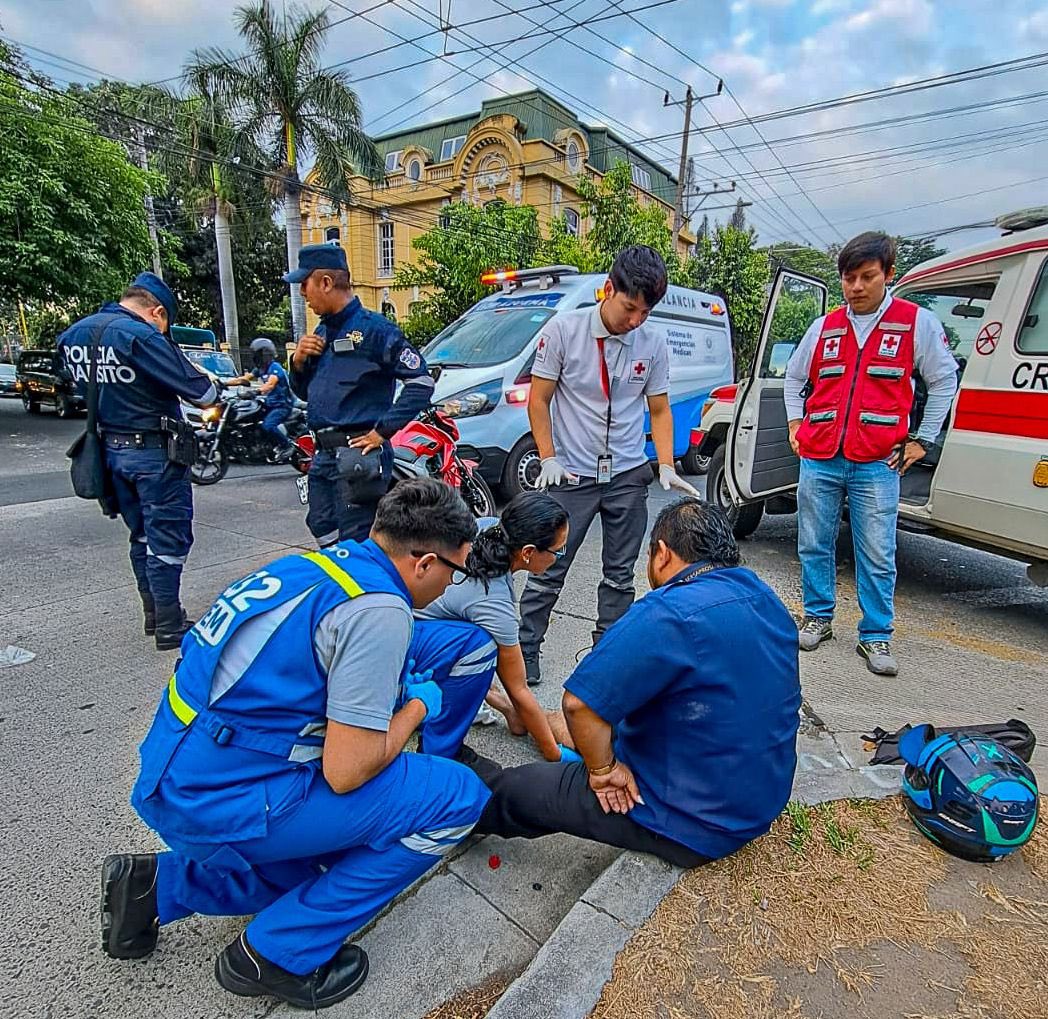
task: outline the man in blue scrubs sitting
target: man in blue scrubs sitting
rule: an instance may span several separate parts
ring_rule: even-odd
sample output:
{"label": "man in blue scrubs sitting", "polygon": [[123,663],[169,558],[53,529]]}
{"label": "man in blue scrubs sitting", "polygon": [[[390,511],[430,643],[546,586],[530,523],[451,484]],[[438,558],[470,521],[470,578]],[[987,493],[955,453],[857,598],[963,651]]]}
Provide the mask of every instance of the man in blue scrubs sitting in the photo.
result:
{"label": "man in blue scrubs sitting", "polygon": [[501,836],[535,838],[558,831],[652,854],[689,868],[730,854],[767,831],[789,799],[795,769],[800,691],[795,623],[775,593],[750,570],[743,568],[729,522],[717,507],[695,500],[684,500],[662,509],[651,531],[647,574],[653,590],[629,609],[566,681],[562,706],[582,763],[538,763],[504,770],[479,757],[472,764],[494,793],[474,830]]}

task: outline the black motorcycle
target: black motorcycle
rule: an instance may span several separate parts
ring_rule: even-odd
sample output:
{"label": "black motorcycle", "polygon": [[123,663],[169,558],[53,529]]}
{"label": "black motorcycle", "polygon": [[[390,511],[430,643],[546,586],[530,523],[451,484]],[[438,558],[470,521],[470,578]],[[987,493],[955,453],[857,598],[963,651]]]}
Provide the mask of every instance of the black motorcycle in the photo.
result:
{"label": "black motorcycle", "polygon": [[[190,468],[191,479],[197,485],[210,485],[224,479],[230,463],[260,465],[281,463],[279,447],[261,426],[268,410],[263,399],[247,388],[223,392],[219,403],[195,414],[186,414],[196,427],[198,450],[196,462]],[[305,412],[296,406],[284,423],[289,437],[292,441],[307,432]],[[287,462],[302,474],[308,471],[310,458],[296,446]]]}

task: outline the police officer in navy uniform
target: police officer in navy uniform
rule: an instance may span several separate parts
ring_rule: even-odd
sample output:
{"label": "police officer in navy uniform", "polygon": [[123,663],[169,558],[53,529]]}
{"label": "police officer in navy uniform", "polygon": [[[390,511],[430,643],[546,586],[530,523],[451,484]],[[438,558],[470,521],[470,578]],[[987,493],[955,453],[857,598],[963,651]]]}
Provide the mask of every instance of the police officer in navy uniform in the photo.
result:
{"label": "police officer in navy uniform", "polygon": [[[343,539],[365,540],[374,519],[376,503],[391,483],[393,456],[389,438],[429,405],[434,384],[423,359],[394,322],[364,309],[353,293],[344,250],[335,244],[314,244],[301,248],[298,268],[284,276],[285,282],[300,283],[304,299],[321,320],[316,333],[301,337],[291,359],[291,384],[295,394],[308,401],[308,422],[317,439],[317,450],[309,474],[309,507],[307,525],[321,548]],[[393,401],[397,380],[404,384],[399,397]]]}
{"label": "police officer in navy uniform", "polygon": [[275,343],[265,337],[257,337],[251,343],[253,369],[246,374],[227,380],[227,386],[249,383],[260,379],[262,383],[259,393],[264,399],[267,412],[260,427],[275,442],[277,450],[276,462],[285,463],[291,460],[295,447],[284,424],[292,412],[293,398],[287,373],[277,360]]}
{"label": "police officer in navy uniform", "polygon": [[93,367],[98,386],[98,430],[102,437],[117,507],[130,532],[130,559],[144,611],[146,635],[154,635],[157,650],[176,649],[190,624],[180,603],[180,579],[192,542],[192,494],[188,467],[168,460],[168,433],[163,430],[162,419],[181,420],[179,397],[201,407],[216,402],[216,385],[191,364],[169,335],[177,314],[176,297],[160,277],[148,271],[138,275],[117,303],[108,303],[94,314],[75,323],[59,337],[58,348],[82,395],[86,395],[89,370]]}

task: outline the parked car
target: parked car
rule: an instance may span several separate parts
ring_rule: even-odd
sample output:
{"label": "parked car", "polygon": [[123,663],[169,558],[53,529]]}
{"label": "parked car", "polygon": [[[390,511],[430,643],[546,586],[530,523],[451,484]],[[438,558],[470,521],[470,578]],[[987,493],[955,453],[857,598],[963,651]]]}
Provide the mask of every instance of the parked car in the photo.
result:
{"label": "parked car", "polygon": [[[424,350],[428,365],[440,371],[433,399],[456,422],[461,434],[460,450],[464,457],[478,462],[480,475],[491,485],[500,485],[507,498],[533,486],[541,468],[526,409],[531,387],[531,371],[542,328],[549,319],[561,312],[594,306],[600,299],[607,274],[581,274],[571,265],[485,273],[481,282],[501,289],[484,298],[434,338]],[[671,285],[665,297],[653,310],[645,326],[665,339],[669,350],[674,455],[681,458],[687,453],[690,433],[711,390],[734,378],[729,316],[722,297]],[[648,442],[648,456],[654,458],[654,446]]]}
{"label": "parked car", "polygon": [[52,350],[25,350],[19,356],[16,366],[16,384],[26,411],[32,414],[39,414],[43,405],[51,405],[61,417],[66,418],[85,409],[85,402],[76,390],[75,384],[57,352]]}
{"label": "parked car", "polygon": [[16,370],[15,365],[8,363],[0,363],[0,397],[12,397],[17,398],[19,395],[16,378]]}
{"label": "parked car", "polygon": [[189,361],[201,372],[224,382],[241,374],[237,370],[234,362],[228,354],[205,346],[191,346],[181,345],[181,349]]}

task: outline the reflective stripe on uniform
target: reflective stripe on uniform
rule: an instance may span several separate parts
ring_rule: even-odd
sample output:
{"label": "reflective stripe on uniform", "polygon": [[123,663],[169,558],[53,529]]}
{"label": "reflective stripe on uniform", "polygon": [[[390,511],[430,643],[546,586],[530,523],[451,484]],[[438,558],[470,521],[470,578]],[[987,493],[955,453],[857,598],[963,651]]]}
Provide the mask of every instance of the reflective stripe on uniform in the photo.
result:
{"label": "reflective stripe on uniform", "polygon": [[303,554],[303,557],[319,567],[345,591],[352,598],[361,595],[364,591],[351,575],[333,562],[330,558],[319,552],[311,552]]}
{"label": "reflective stripe on uniform", "polygon": [[410,850],[423,854],[441,856],[449,852],[473,830],[474,824],[466,825],[429,832],[422,832],[411,834],[400,839],[400,844]]}
{"label": "reflective stripe on uniform", "polygon": [[182,699],[177,690],[175,676],[171,675],[167,690],[169,704],[176,717],[186,726],[190,725],[197,716],[198,712]]}

